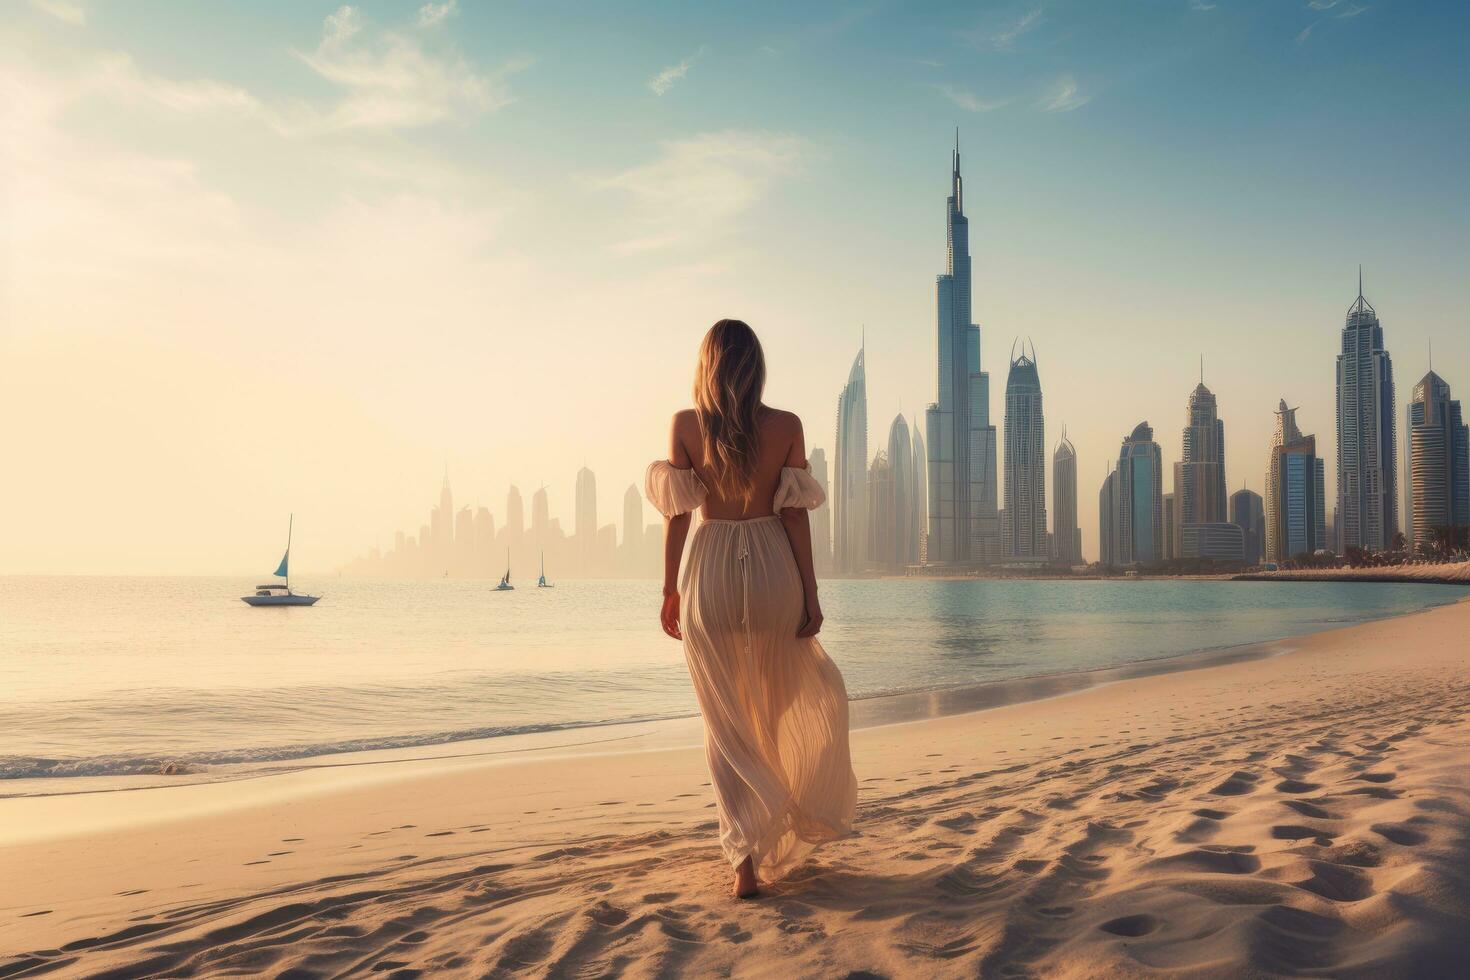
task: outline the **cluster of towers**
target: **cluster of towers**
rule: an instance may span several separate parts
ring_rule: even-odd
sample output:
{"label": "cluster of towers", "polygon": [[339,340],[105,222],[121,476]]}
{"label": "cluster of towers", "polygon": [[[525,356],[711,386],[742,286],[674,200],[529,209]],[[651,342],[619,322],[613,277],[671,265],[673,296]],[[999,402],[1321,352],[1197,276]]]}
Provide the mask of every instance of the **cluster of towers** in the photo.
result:
{"label": "cluster of towers", "polygon": [[1328,512],[1324,463],[1314,435],[1304,434],[1284,398],[1279,403],[1267,461],[1264,499],[1245,488],[1230,496],[1227,518],[1224,429],[1215,397],[1201,382],[1190,396],[1181,462],[1174,464],[1173,492],[1162,492],[1162,453],[1147,422],[1140,423],[1123,443],[1117,466],[1109,471],[1099,492],[1100,561],[1122,567],[1184,557],[1245,562],[1281,561],[1321,552],[1408,550],[1410,554],[1466,549],[1470,544],[1470,434],[1447,383],[1431,369],[1414,388],[1406,411],[1405,494],[1401,529],[1392,365],[1377,313],[1364,296],[1360,274],[1358,295],[1346,314],[1336,366],[1337,486],[1335,511]]}
{"label": "cluster of towers", "polygon": [[[998,496],[997,430],[989,416],[989,374],[980,368],[980,329],[972,320],[971,262],[958,143],[952,157],[951,189],[946,204],[947,265],[936,281],[937,400],[926,408],[923,433],[900,413],[891,424],[886,448],[868,456],[865,348],[859,350],[838,401],[834,474],[829,493],[830,507],[813,513],[817,567],[845,574],[925,568],[959,570],[1004,563],[1082,562],[1081,535],[1077,524],[1076,450],[1064,436],[1053,454],[1054,514],[1050,533],[1047,520],[1043,402],[1034,346],[1012,357],[1006,389],[1004,499]],[[830,519],[832,549],[823,547]],[[815,475],[820,451],[811,453]]]}
{"label": "cluster of towers", "polygon": [[[1125,439],[1100,488],[1098,560],[1108,566],[1139,566],[1174,560],[1210,560],[1254,564],[1324,551],[1470,548],[1470,471],[1465,424],[1447,383],[1431,370],[1415,388],[1407,411],[1401,539],[1392,367],[1377,314],[1362,294],[1361,275],[1358,296],[1348,312],[1337,359],[1337,454],[1335,511],[1328,511],[1325,466],[1314,435],[1302,434],[1295,409],[1280,400],[1266,467],[1264,496],[1246,488],[1228,492],[1225,429],[1214,393],[1201,380],[1188,397],[1179,461],[1171,465],[1172,489],[1165,493],[1164,453],[1149,423],[1140,422]],[[1050,562],[1072,566],[1085,562],[1077,518],[1077,453],[1064,433],[1051,456],[1053,512],[1048,530],[1043,396],[1035,345],[1013,347],[1005,393],[1003,467],[989,410],[989,374],[980,368],[980,327],[972,321],[972,269],[957,142],[946,204],[947,267],[936,279],[936,401],[926,409],[922,435],[900,415],[892,422],[887,448],[869,457],[865,350],[859,351],[839,399],[830,509],[813,514],[818,568],[848,574],[924,567],[938,572]],[[812,454],[814,470],[826,481],[826,459],[819,449]]]}
{"label": "cluster of towers", "polygon": [[487,506],[456,506],[446,471],[438,501],[417,533],[396,532],[391,549],[374,548],[347,565],[344,573],[409,578],[495,578],[510,568],[515,576],[534,577],[544,561],[551,577],[652,577],[660,573],[662,557],[662,522],[646,523],[644,501],[639,489],[631,484],[624,492],[621,534],[615,523],[599,524],[596,476],[585,466],[575,475],[574,522],[570,534],[550,512],[548,488],[542,486],[531,495],[530,524],[526,525],[522,495],[514,484],[508,490],[503,522],[499,526]]}

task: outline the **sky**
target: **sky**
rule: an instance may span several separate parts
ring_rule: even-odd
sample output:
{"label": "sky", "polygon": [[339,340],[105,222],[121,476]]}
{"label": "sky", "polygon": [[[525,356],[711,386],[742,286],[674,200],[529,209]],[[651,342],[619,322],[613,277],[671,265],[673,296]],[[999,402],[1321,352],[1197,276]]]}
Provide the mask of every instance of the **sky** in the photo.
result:
{"label": "sky", "polygon": [[1465,270],[1469,264],[1470,8],[1462,4],[1300,0],[859,4],[280,3],[12,0],[0,16],[0,574],[256,573],[274,567],[288,512],[296,514],[295,572],[309,580],[425,521],[447,467],[457,500],[504,514],[507,486],[548,486],[553,513],[569,524],[576,469],[596,472],[602,521],[620,520],[622,493],[665,448],[669,415],[688,403],[697,341],[715,319],[740,316],[757,328],[769,359],[768,402],[804,417],[808,445],[831,451],[837,398],[865,330],[871,450],[884,446],[895,414],[917,421],[935,394],[935,275],[942,271],[950,149],[959,127],[974,259],[974,308],[998,426],[1012,341],[1028,336],[1037,350],[1050,446],[1064,426],[1077,447],[1084,554],[1096,558],[1096,490],[1123,437],[1145,418],[1173,462],[1201,360],[1226,426],[1227,481],[1261,491],[1276,401],[1284,396],[1334,468],[1334,356],[1360,264],[1394,361],[1400,405],[1428,366],[1470,394]]}

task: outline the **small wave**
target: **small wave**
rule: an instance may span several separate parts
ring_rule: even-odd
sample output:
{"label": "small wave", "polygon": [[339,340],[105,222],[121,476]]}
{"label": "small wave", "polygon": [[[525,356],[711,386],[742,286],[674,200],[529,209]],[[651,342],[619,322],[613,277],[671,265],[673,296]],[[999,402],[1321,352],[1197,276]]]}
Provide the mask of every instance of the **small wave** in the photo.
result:
{"label": "small wave", "polygon": [[668,720],[687,716],[675,714],[641,716],[608,720],[502,726],[391,736],[357,738],[331,742],[305,743],[257,748],[190,752],[173,755],[155,754],[116,754],[74,759],[27,756],[0,756],[0,780],[137,775],[154,776],[197,775],[228,766],[249,767],[351,753],[415,748],[525,734],[537,734],[587,728]]}

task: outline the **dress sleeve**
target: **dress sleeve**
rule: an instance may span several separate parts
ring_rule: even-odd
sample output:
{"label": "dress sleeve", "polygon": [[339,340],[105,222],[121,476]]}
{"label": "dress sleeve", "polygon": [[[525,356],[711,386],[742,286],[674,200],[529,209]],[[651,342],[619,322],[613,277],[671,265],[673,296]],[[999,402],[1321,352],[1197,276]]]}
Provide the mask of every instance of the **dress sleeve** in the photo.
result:
{"label": "dress sleeve", "polygon": [[801,468],[783,467],[780,473],[780,480],[773,502],[773,511],[779,513],[782,509],[793,508],[811,509],[821,506],[827,498],[821,487],[811,475],[808,467]]}
{"label": "dress sleeve", "polygon": [[678,469],[666,460],[656,460],[647,467],[645,482],[645,495],[655,508],[667,518],[692,511],[703,503],[707,494],[706,488],[692,469]]}

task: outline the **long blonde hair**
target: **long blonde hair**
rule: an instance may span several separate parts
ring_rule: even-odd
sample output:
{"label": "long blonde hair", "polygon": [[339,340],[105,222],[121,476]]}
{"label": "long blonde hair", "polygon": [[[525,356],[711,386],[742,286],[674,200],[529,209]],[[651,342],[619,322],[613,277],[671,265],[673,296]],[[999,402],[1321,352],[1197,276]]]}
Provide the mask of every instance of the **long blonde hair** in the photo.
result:
{"label": "long blonde hair", "polygon": [[756,458],[759,440],[757,423],[765,379],[765,364],[762,348],[754,332],[744,321],[723,318],[712,326],[702,341],[693,386],[693,398],[701,432],[704,461],[721,495],[727,499],[749,500],[754,491]]}

